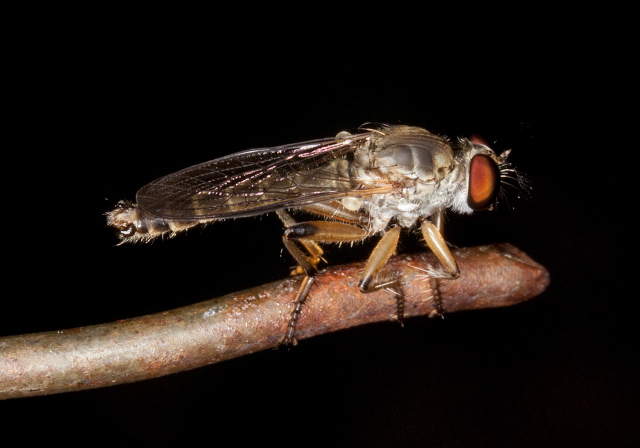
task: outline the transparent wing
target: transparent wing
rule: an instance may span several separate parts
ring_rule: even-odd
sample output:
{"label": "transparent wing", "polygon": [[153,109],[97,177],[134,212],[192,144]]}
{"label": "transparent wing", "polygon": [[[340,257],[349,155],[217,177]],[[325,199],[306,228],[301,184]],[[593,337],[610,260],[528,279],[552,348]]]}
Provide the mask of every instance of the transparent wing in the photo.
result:
{"label": "transparent wing", "polygon": [[386,184],[355,178],[349,173],[347,155],[366,143],[372,137],[373,131],[349,136],[345,139],[329,138],[269,148],[253,149],[237,153],[187,168],[154,181],[139,190],[136,199],[140,208],[151,215],[166,219],[199,219],[252,216],[283,208],[296,207],[356,194],[363,195],[386,188]]}

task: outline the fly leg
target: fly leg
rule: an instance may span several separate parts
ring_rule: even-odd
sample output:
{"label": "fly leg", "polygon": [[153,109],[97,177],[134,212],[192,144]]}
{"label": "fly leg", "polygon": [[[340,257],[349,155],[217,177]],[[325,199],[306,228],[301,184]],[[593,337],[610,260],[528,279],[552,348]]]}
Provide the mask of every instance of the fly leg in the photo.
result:
{"label": "fly leg", "polygon": [[[389,230],[382,238],[372,253],[362,274],[359,284],[359,288],[363,293],[384,289],[390,290],[397,296],[397,315],[398,321],[402,322],[404,315],[404,296],[397,279],[381,270],[391,255],[395,254],[401,228],[396,226]],[[310,212],[356,226],[367,226],[366,216],[353,210],[345,208],[338,200],[325,203],[313,204],[302,208]]]}
{"label": "fly leg", "polygon": [[300,275],[305,274],[308,276],[313,276],[317,270],[317,266],[322,260],[323,250],[316,242],[309,240],[300,240],[298,241],[303,250],[294,243],[286,236],[286,232],[298,224],[289,214],[282,210],[278,210],[276,213],[283,223],[285,227],[285,234],[283,237],[283,242],[285,247],[293,257],[298,264],[291,272],[291,275]]}
{"label": "fly leg", "polygon": [[296,345],[295,330],[302,309],[313,283],[318,264],[322,259],[322,250],[318,243],[332,243],[353,242],[361,240],[367,236],[367,232],[361,228],[350,224],[325,221],[311,221],[296,223],[290,215],[281,210],[276,212],[286,227],[283,237],[283,244],[299,265],[294,272],[306,275],[296,297],[287,329],[283,342],[286,345]]}
{"label": "fly leg", "polygon": [[388,260],[395,252],[400,234],[401,226],[394,226],[385,233],[372,252],[367,262],[363,271],[358,285],[361,292],[365,293],[385,289],[390,290],[395,293],[397,302],[397,319],[402,324],[404,317],[404,295],[400,286],[398,279],[391,277],[380,277],[380,272]]}
{"label": "fly leg", "polygon": [[458,277],[460,272],[456,261],[448,247],[442,235],[442,218],[441,213],[438,213],[435,220],[436,224],[426,219],[421,221],[421,232],[426,243],[431,250],[436,256],[442,265],[443,269],[432,268],[428,273],[431,289],[433,292],[433,301],[434,311],[431,315],[431,317],[438,315],[443,316],[444,310],[439,289],[438,279],[454,279]]}

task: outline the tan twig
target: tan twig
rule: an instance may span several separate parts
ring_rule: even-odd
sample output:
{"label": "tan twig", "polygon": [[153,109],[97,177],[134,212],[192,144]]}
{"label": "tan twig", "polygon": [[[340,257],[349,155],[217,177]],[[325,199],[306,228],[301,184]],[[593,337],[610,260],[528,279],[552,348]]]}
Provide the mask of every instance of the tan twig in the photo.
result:
{"label": "tan twig", "polygon": [[[96,388],[148,379],[191,369],[278,346],[286,331],[292,304],[301,280],[300,276],[286,279],[182,308],[127,320],[80,328],[0,338],[0,399],[50,394]],[[508,244],[458,249],[454,254],[461,269],[461,276],[456,280],[439,280],[439,291],[445,312],[506,306],[521,302],[541,293],[549,283],[548,272],[518,249]],[[372,322],[394,319],[396,315],[396,300],[393,294],[383,290],[368,294],[361,294],[356,286],[362,263],[327,268],[319,273],[298,322],[296,333],[297,340]],[[433,284],[423,273],[435,260],[431,254],[421,253],[394,257],[388,263],[389,270],[400,278],[406,301],[404,311],[406,317],[432,314]]]}

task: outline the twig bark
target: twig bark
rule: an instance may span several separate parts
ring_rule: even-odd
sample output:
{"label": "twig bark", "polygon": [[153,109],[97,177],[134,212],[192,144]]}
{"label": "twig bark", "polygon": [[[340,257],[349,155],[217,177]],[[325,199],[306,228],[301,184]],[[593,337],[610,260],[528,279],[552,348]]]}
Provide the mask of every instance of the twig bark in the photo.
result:
{"label": "twig bark", "polygon": [[[286,332],[293,300],[302,279],[298,276],[286,279],[182,308],[127,320],[80,328],[0,338],[0,399],[42,395],[96,388],[148,379],[195,368],[277,346]],[[454,252],[461,270],[459,280],[438,280],[443,306],[446,312],[506,306],[521,302],[540,294],[549,284],[548,271],[510,244],[460,249]],[[298,340],[363,324],[396,318],[396,300],[392,294],[384,290],[367,294],[360,293],[356,285],[363,263],[330,267],[318,274],[297,326],[296,336]],[[437,262],[429,252],[392,257],[388,264],[390,271],[400,278],[406,301],[404,311],[406,317],[431,314],[434,309],[432,283],[422,270]]]}

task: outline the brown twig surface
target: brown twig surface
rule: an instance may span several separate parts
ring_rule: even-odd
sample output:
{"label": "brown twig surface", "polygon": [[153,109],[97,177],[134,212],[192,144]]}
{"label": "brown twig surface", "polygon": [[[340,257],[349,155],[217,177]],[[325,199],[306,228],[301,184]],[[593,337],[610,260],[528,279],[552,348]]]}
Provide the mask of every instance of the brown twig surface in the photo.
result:
{"label": "brown twig surface", "polygon": [[[302,279],[298,276],[181,308],[146,316],[93,326],[0,338],[0,399],[42,395],[96,388],[148,379],[191,369],[274,347],[280,343],[286,331],[293,300]],[[533,297],[544,291],[549,282],[548,271],[510,244],[459,249],[454,252],[461,270],[460,279],[438,281],[444,309],[448,312],[513,305]],[[384,290],[367,294],[360,293],[356,285],[363,263],[329,267],[318,274],[297,326],[296,336],[298,340],[363,324],[396,318],[396,300],[392,294]],[[405,316],[429,315],[433,310],[433,293],[430,282],[422,270],[437,262],[429,252],[392,257],[387,266],[401,281],[405,297]]]}

